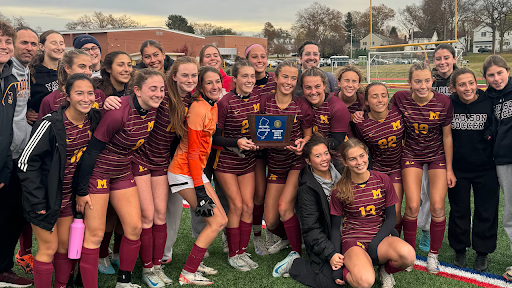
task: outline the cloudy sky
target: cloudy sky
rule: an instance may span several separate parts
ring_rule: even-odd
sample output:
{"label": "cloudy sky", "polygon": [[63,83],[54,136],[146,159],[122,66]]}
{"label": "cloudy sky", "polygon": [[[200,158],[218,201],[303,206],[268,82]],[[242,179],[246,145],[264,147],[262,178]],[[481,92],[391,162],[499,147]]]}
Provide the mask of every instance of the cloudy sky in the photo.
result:
{"label": "cloudy sky", "polygon": [[[149,27],[160,26],[165,26],[165,20],[169,14],[178,14],[183,16],[191,22],[207,22],[231,28],[247,35],[260,32],[265,22],[269,21],[276,27],[290,28],[294,21],[296,12],[312,4],[314,0],[266,0],[252,1],[230,0],[187,0],[183,1],[171,0],[134,1],[108,0],[65,1],[59,0],[26,0],[22,1],[0,0],[0,12],[8,17],[15,16],[22,16],[33,27],[39,26],[44,30],[50,29],[63,30],[66,23],[74,20],[84,14],[90,14],[95,11],[100,11],[106,14],[112,14],[117,16],[125,14]],[[321,3],[344,13],[353,10],[363,11],[369,7],[369,0],[350,1],[346,0],[322,0]],[[382,3],[396,10],[419,0],[406,1],[398,0],[374,0],[372,5],[378,5]]]}

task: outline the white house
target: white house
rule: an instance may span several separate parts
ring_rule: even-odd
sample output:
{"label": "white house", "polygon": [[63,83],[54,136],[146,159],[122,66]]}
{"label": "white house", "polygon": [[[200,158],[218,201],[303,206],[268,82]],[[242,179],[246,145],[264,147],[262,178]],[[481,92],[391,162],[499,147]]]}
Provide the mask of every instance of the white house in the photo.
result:
{"label": "white house", "polygon": [[[438,41],[438,37],[437,32],[434,32],[432,36],[422,31],[413,31],[409,36],[408,44],[433,42]],[[414,51],[423,50],[421,47],[417,46],[407,46],[403,49],[406,51]],[[424,45],[425,50],[434,49],[435,49],[436,45],[431,44],[429,45]]]}
{"label": "white house", "polygon": [[[473,53],[477,53],[479,48],[485,48],[492,49],[492,33],[493,33],[492,29],[484,24],[479,25],[474,31],[473,36]],[[512,50],[512,37],[511,32],[507,32],[504,37],[503,50],[506,51]],[[497,33],[495,46],[496,48],[496,52],[499,52],[500,46],[500,41],[499,32],[495,32]]]}
{"label": "white house", "polygon": [[372,42],[370,46],[370,34],[367,35],[367,36],[360,40],[360,49],[365,49],[369,51],[371,46],[375,47],[378,46],[391,45],[395,42],[392,38],[375,33],[374,32],[372,38],[373,44]]}

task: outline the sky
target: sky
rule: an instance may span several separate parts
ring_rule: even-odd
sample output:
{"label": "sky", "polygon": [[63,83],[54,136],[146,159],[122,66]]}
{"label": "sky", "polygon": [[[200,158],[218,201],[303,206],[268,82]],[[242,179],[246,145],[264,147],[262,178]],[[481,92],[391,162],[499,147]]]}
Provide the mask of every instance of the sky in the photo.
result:
{"label": "sky", "polygon": [[[315,1],[311,0],[258,0],[256,5],[251,1],[229,0],[188,0],[184,1],[168,0],[135,1],[131,0],[88,0],[84,1],[40,0],[25,0],[21,2],[9,0],[0,0],[0,11],[5,17],[21,16],[34,28],[39,26],[44,30],[52,29],[59,30],[65,30],[65,24],[70,21],[76,20],[79,16],[97,11],[118,16],[125,14],[149,27],[164,27],[167,16],[171,14],[183,15],[190,22],[207,22],[233,29],[248,36],[261,32],[265,22],[271,22],[276,28],[281,27],[285,29],[290,29],[295,19],[296,12],[309,6]],[[321,0],[319,2],[329,7],[337,9],[343,13],[354,10],[363,11],[369,7],[370,0],[349,1],[345,0]],[[419,0],[404,1],[400,0],[373,0],[373,5],[383,4],[394,9],[403,8],[408,4],[419,2]]]}

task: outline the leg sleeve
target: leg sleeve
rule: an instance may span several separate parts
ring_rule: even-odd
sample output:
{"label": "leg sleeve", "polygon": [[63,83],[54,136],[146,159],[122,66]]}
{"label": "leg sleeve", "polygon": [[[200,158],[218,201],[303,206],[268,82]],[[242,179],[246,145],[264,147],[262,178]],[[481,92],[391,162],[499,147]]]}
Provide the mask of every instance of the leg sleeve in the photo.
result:
{"label": "leg sleeve", "polygon": [[167,238],[163,258],[168,259],[172,258],[172,249],[177,237],[178,232],[183,208],[182,199],[181,195],[178,193],[170,193],[168,199],[166,218],[167,228]]}

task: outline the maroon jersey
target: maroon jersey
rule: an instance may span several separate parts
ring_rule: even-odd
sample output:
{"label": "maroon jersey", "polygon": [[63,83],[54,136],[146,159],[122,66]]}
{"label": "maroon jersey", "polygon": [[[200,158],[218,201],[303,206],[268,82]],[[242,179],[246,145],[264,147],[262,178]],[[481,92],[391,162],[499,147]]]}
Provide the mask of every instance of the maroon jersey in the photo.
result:
{"label": "maroon jersey", "polygon": [[[347,107],[348,110],[350,114],[350,121],[349,125],[352,122],[354,113],[357,111],[363,111],[364,105],[364,96],[361,94],[356,94],[356,100],[354,103]],[[347,131],[346,140],[350,138],[354,138],[355,137],[350,125],[347,129]],[[339,91],[335,91],[329,94],[333,96],[339,98]]]}
{"label": "maroon jersey", "polygon": [[403,151],[403,160],[438,161],[441,157],[444,161],[444,156],[443,135],[442,128],[451,124],[454,111],[450,98],[435,91],[433,97],[427,104],[420,105],[412,99],[411,91],[399,91],[391,98],[391,103],[397,107],[401,113],[403,117],[405,132],[405,139]]}
{"label": "maroon jersey", "polygon": [[110,110],[105,112],[94,134],[97,139],[108,144],[98,157],[96,163],[94,171],[104,174],[109,178],[114,178],[121,177],[130,173],[132,157],[136,149],[143,145],[153,128],[156,117],[157,109],[152,109],[144,116],[140,116],[133,103],[133,96],[129,96],[129,101],[122,101],[121,108],[114,110]]}
{"label": "maroon jersey", "polygon": [[352,181],[352,186],[354,197],[353,203],[349,204],[342,202],[339,198],[337,190],[333,190],[331,195],[330,210],[330,214],[338,216],[344,216],[344,225],[342,231],[342,243],[351,241],[370,242],[380,229],[384,221],[384,212],[385,208],[397,204],[398,200],[394,187],[389,177],[385,174],[371,170],[367,183],[359,185]]}
{"label": "maroon jersey", "polygon": [[62,200],[61,209],[72,203],[71,199],[73,178],[78,162],[85,151],[91,137],[90,130],[90,122],[86,115],[83,123],[79,125],[74,125],[66,116],[64,112],[64,123],[66,134],[66,162],[62,186]]}
{"label": "maroon jersey", "polygon": [[[59,90],[55,90],[44,98],[41,103],[38,116],[38,120],[42,119],[46,115],[51,112],[57,110],[67,102],[66,97],[67,97],[65,93],[61,93]],[[102,109],[104,102],[106,98],[105,94],[100,89],[94,89],[95,97],[95,103],[93,104],[93,108]]]}
{"label": "maroon jersey", "polygon": [[[251,93],[249,98],[244,100],[232,90],[222,98],[218,103],[218,116],[217,129],[223,129],[223,136],[227,138],[234,138],[238,139],[244,137],[251,139],[247,114],[260,114],[260,96],[256,93]],[[255,151],[244,151],[245,158],[242,158],[232,151],[226,150],[220,150],[217,155],[216,164],[214,167],[217,171],[224,173],[229,173],[239,175],[246,174],[248,170],[253,168],[255,164]]]}
{"label": "maroon jersey", "polygon": [[365,113],[363,121],[355,125],[355,135],[366,144],[369,148],[372,160],[373,160],[373,168],[378,171],[387,174],[399,171],[401,168],[401,161],[403,145],[402,145],[404,130],[401,112],[394,106],[390,105],[388,114],[384,120],[380,121],[373,120],[368,117],[368,114]]}
{"label": "maroon jersey", "polygon": [[275,78],[275,74],[270,72],[271,73],[267,73],[267,83],[263,85],[255,85],[252,92],[253,93],[261,95],[275,94],[275,91],[277,87],[276,79]]}
{"label": "maroon jersey", "polygon": [[313,123],[313,131],[318,132],[327,138],[330,138],[331,132],[347,132],[349,129],[350,114],[345,104],[337,97],[332,95],[332,94],[326,94],[326,98],[323,103],[320,107],[316,107],[312,106],[314,114]]}

